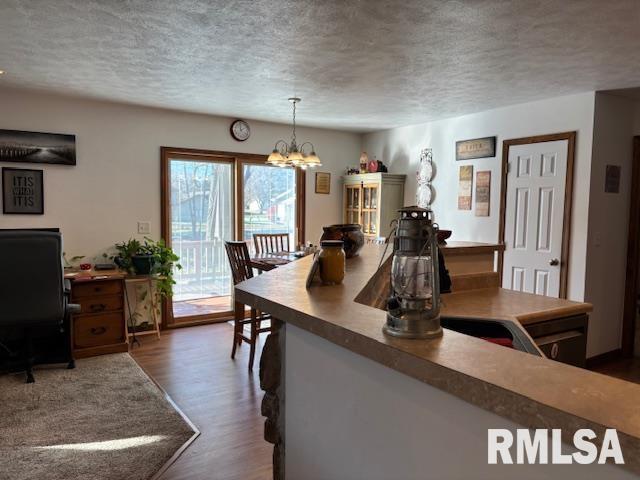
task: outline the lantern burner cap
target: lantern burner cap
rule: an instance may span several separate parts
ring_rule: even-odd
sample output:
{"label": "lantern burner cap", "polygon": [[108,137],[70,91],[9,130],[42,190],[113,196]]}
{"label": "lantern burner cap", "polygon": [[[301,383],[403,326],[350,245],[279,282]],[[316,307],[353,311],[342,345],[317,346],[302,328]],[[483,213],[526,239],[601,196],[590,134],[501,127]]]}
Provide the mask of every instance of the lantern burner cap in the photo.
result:
{"label": "lantern burner cap", "polygon": [[416,206],[408,206],[402,208],[398,210],[402,219],[408,218],[419,219],[431,219],[432,215],[432,210]]}

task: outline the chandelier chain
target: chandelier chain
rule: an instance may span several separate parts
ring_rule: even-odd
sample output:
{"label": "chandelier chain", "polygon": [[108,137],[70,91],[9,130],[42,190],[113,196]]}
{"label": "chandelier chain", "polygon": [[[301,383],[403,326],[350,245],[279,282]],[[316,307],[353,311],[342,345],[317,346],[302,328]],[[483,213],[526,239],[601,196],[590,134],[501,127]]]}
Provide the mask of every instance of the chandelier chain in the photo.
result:
{"label": "chandelier chain", "polygon": [[293,130],[292,141],[293,145],[296,145],[296,105],[297,101],[294,100],[293,103]]}

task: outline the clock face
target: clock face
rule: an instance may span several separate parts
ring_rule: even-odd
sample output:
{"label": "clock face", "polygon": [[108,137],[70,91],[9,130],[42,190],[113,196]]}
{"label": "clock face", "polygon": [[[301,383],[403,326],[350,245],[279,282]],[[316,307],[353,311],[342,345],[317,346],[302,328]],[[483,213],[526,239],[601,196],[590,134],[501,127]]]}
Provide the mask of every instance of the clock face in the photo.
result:
{"label": "clock face", "polygon": [[237,120],[232,123],[230,131],[234,139],[238,141],[243,141],[247,140],[250,136],[250,129],[249,125],[246,121],[242,120]]}

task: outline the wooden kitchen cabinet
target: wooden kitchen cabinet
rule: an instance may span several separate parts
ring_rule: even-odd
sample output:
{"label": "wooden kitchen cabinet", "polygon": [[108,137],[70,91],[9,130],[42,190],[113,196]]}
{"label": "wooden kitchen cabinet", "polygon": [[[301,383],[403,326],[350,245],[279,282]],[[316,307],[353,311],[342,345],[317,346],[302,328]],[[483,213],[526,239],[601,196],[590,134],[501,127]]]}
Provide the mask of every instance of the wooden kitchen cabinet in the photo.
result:
{"label": "wooden kitchen cabinet", "polygon": [[397,210],[404,206],[404,185],[406,176],[386,173],[370,173],[364,174],[350,175],[343,177],[344,184],[343,195],[344,210],[343,217],[344,223],[356,223],[361,225],[364,235],[370,237],[388,237],[391,230],[390,223],[399,216]]}

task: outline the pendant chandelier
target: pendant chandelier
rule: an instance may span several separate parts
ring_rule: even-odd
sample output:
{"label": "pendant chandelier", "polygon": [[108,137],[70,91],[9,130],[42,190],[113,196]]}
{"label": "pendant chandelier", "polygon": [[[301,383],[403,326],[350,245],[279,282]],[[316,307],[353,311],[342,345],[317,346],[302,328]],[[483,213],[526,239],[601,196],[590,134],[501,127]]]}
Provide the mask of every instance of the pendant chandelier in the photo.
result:
{"label": "pendant chandelier", "polygon": [[[293,131],[290,145],[282,139],[277,141],[272,152],[267,159],[267,163],[275,166],[284,167],[293,166],[303,169],[321,166],[320,158],[316,155],[314,146],[309,142],[304,142],[298,147],[296,140],[296,104],[302,100],[296,96],[288,99],[293,104]],[[308,154],[304,152],[303,148],[310,145],[310,151]]]}

